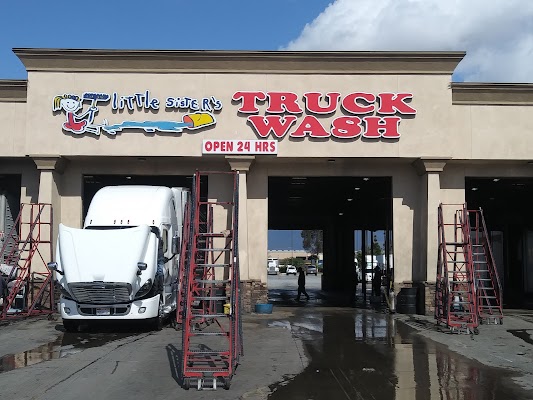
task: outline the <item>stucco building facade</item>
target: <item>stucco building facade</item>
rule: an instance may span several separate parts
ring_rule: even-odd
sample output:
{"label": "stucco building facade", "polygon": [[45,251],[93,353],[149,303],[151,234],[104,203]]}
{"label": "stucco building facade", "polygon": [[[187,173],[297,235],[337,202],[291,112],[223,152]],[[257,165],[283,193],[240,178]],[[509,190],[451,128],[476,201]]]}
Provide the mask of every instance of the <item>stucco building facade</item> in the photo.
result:
{"label": "stucco building facade", "polygon": [[[390,181],[390,223],[394,260],[394,281],[396,286],[417,284],[425,288],[426,313],[430,310],[437,263],[437,208],[440,202],[463,204],[469,195],[469,179],[533,179],[533,121],[532,117],[533,85],[452,83],[450,77],[465,53],[456,52],[268,52],[230,51],[129,51],[42,49],[13,49],[28,71],[27,81],[0,80],[0,174],[6,187],[21,203],[42,202],[53,204],[54,222],[80,228],[91,176],[191,176],[195,170],[239,170],[241,204],[239,238],[241,279],[249,286],[247,297],[265,301],[267,280],[266,262],[269,215],[283,211],[269,208],[269,178],[314,177],[387,177]],[[208,198],[226,197],[231,189],[222,178],[208,181]],[[324,251],[324,264],[342,266],[343,262],[331,248]],[[324,240],[337,242],[348,227]],[[527,263],[522,267],[526,278],[529,268]]]}

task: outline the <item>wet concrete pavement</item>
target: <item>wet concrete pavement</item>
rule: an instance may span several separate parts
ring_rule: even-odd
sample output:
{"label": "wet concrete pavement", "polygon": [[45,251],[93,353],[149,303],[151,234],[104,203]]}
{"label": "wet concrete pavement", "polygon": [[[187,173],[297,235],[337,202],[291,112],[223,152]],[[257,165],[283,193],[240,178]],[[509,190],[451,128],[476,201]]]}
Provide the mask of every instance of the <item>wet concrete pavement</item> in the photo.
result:
{"label": "wet concrete pavement", "polygon": [[429,399],[483,400],[488,399],[530,399],[530,395],[513,384],[510,380],[511,373],[500,369],[490,368],[452,352],[445,347],[418,335],[414,329],[386,314],[368,310],[326,309],[300,309],[289,321],[272,321],[271,325],[286,326],[294,336],[302,340],[310,359],[309,364],[302,373],[286,381],[272,386],[273,392],[268,398],[273,400],[282,399],[306,400],[311,399],[345,399],[349,400],[376,399],[420,400]]}
{"label": "wet concrete pavement", "polygon": [[[532,380],[527,374],[529,355],[533,356],[532,334],[533,324],[510,316],[506,327],[495,326],[496,331],[485,328],[475,340],[467,336],[447,335],[434,329],[431,320],[418,316],[392,315],[373,309],[338,307],[319,292],[311,292],[310,302],[295,303],[290,291],[277,297],[272,315],[245,315],[244,321],[245,355],[232,381],[232,389],[213,392],[181,389],[176,371],[176,358],[167,351],[171,345],[178,354],[182,335],[169,327],[160,332],[151,332],[133,327],[102,327],[94,331],[73,334],[63,332],[59,321],[24,322],[7,327],[0,327],[0,397],[23,399],[78,399],[111,398],[115,400],[188,398],[193,399],[317,399],[338,400],[425,399],[467,400],[531,399],[533,390],[527,391],[516,384],[515,379]],[[502,351],[494,355],[510,353],[505,359],[514,362],[514,368],[492,368],[448,349],[460,345],[460,352],[475,358],[490,351],[482,351],[485,345],[492,342]],[[53,339],[41,344],[35,339],[39,336]],[[439,340],[449,340],[448,345],[438,344]],[[19,334],[18,341],[11,341],[14,334]],[[432,335],[438,341],[430,340],[426,335]],[[30,385],[37,379],[38,387]],[[25,339],[27,348],[20,347]],[[525,362],[518,366],[519,359]]]}

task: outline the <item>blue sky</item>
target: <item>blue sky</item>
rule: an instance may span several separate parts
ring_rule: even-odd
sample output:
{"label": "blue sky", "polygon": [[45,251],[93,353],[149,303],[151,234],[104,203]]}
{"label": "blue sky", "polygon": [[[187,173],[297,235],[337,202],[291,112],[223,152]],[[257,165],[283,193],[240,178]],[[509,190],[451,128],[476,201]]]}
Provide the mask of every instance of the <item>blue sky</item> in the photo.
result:
{"label": "blue sky", "polygon": [[460,0],[449,1],[435,0],[273,0],[267,1],[221,0],[198,0],[194,1],[166,0],[143,1],[135,0],[52,1],[36,0],[0,0],[0,79],[26,78],[26,72],[10,49],[16,47],[155,49],[301,50],[349,50],[466,51],[467,55],[459,65],[453,77],[454,81],[505,82],[533,82],[533,0]]}
{"label": "blue sky", "polygon": [[329,4],[329,0],[271,0],[267,2],[245,0],[227,0],[191,1],[169,0],[142,1],[136,0],[103,0],[83,1],[1,0],[0,11],[0,79],[26,79],[26,71],[10,49],[19,47],[144,49],[214,49],[237,50],[276,50],[297,38],[306,24],[316,18]]}

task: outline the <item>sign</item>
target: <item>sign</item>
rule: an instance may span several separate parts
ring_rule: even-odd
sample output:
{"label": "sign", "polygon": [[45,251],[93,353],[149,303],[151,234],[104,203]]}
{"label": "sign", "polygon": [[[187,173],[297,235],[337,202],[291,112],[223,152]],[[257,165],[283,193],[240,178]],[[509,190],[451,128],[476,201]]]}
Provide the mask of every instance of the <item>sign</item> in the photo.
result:
{"label": "sign", "polygon": [[[80,96],[76,94],[66,94],[54,96],[52,112],[65,112],[66,119],[63,125],[63,130],[78,135],[86,133],[91,133],[98,136],[102,132],[112,136],[120,132],[133,129],[142,130],[147,133],[163,132],[174,133],[180,133],[184,130],[195,130],[217,124],[213,113],[222,109],[222,102],[213,96],[199,99],[190,97],[166,97],[165,102],[165,108],[175,116],[175,110],[184,111],[185,113],[180,120],[128,120],[116,123],[111,123],[106,119],[96,123],[96,116],[99,111],[99,105],[110,103],[112,110],[116,113],[139,111],[140,112],[158,112],[161,102],[151,95],[149,91],[145,91],[128,95],[119,95],[116,91],[110,94],[97,92],[85,92]],[[84,106],[88,107],[83,110]]]}
{"label": "sign", "polygon": [[[313,138],[327,138],[352,139],[360,137],[371,139],[396,139],[400,138],[399,126],[404,116],[416,116],[416,110],[409,104],[413,97],[412,93],[391,93],[385,92],[376,94],[364,92],[357,92],[349,93],[343,96],[339,93],[335,92],[322,93],[318,92],[304,92],[301,101],[296,93],[288,92],[237,91],[232,97],[232,101],[240,103],[238,112],[244,114],[259,114],[258,104],[265,104],[265,115],[248,115],[247,120],[259,138],[266,138],[271,135],[275,138],[282,138],[287,135],[296,138],[303,138],[307,136]],[[340,111],[345,115],[337,117],[331,122],[331,126],[324,126],[321,117],[333,114]]]}
{"label": "sign", "polygon": [[202,154],[255,154],[253,155],[262,154],[277,154],[278,150],[278,142],[274,140],[203,140],[202,150]]}

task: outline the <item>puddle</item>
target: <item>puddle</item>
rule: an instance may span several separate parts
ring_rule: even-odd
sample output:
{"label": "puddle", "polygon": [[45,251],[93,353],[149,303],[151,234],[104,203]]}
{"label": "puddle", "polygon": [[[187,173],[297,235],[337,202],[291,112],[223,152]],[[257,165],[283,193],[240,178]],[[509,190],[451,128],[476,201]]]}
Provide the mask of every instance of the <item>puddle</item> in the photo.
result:
{"label": "puddle", "polygon": [[15,354],[8,354],[0,357],[0,373],[33,365],[46,361],[66,357],[81,352],[87,349],[101,346],[110,342],[133,336],[132,332],[122,332],[118,333],[106,332],[94,333],[88,332],[86,333],[65,333],[60,335],[55,341],[47,343],[30,350]]}
{"label": "puddle", "polygon": [[508,330],[506,331],[512,334],[512,335],[521,339],[527,343],[533,345],[533,340],[531,337],[530,333],[527,332],[533,330],[517,329],[515,330]]}
{"label": "puddle", "polygon": [[271,326],[286,326],[289,322],[292,334],[302,340],[310,360],[308,367],[300,374],[271,386],[270,400],[344,399],[348,400],[379,399],[410,400],[442,399],[451,400],[509,400],[519,400],[531,398],[524,391],[512,384],[510,372],[488,367],[449,351],[446,347],[415,334],[414,329],[399,321],[394,320],[390,315],[364,310],[318,309],[312,308],[307,310],[297,310],[296,315],[283,321],[274,321]]}

